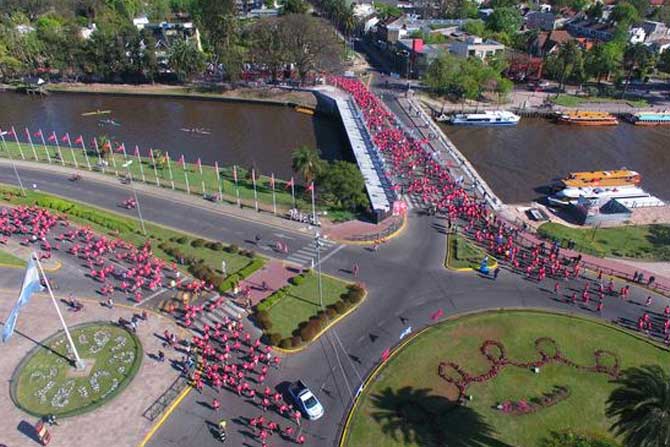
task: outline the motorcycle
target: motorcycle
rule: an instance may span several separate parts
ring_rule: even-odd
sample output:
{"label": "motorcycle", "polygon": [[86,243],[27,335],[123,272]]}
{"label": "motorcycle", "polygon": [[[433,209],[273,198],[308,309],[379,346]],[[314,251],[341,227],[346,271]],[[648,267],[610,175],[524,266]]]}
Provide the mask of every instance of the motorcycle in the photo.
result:
{"label": "motorcycle", "polygon": [[76,173],[69,177],[68,180],[72,182],[78,182],[82,178],[80,174]]}

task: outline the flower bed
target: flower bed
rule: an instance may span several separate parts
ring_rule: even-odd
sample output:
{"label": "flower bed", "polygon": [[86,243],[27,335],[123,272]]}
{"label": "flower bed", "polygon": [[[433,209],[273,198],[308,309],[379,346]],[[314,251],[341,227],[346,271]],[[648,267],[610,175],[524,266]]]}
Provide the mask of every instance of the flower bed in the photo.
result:
{"label": "flower bed", "polygon": [[458,390],[460,400],[467,398],[466,392],[469,385],[473,383],[479,383],[488,381],[496,377],[505,367],[510,366],[527,369],[532,368],[539,368],[549,363],[560,363],[584,371],[609,375],[613,379],[618,378],[620,371],[620,362],[618,356],[610,351],[602,350],[597,350],[593,352],[594,365],[580,365],[570,360],[562,354],[555,340],[549,337],[541,337],[534,340],[535,350],[539,355],[539,359],[528,362],[519,362],[511,360],[507,357],[504,346],[501,342],[494,340],[485,340],[480,348],[480,352],[491,363],[488,372],[475,376],[471,375],[455,362],[448,361],[440,363],[438,369],[439,376],[447,382],[453,384]]}
{"label": "flower bed", "polygon": [[138,370],[142,359],[142,349],[139,341],[134,335],[119,327],[106,323],[90,323],[69,329],[80,356],[85,362],[94,362],[88,374],[74,374],[74,369],[64,356],[72,358],[69,345],[62,331],[44,341],[29,353],[17,368],[12,379],[11,396],[17,406],[28,413],[37,416],[52,414],[63,417],[71,416],[91,411],[108,401],[124,389],[132,379]]}

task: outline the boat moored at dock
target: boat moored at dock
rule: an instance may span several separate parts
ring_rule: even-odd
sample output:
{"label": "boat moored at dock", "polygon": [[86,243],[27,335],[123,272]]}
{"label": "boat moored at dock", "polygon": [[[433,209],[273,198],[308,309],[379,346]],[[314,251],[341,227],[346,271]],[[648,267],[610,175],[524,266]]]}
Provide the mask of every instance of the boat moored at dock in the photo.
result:
{"label": "boat moored at dock", "polygon": [[572,172],[566,177],[562,178],[559,183],[562,188],[596,187],[613,187],[634,186],[639,185],[641,181],[641,177],[638,172],[624,168],[619,169],[594,171]]}
{"label": "boat moored at dock", "polygon": [[670,125],[670,111],[664,111],[660,112],[640,112],[631,114],[629,118],[631,123],[635,125],[642,126],[649,126]]}
{"label": "boat moored at dock", "polygon": [[564,124],[578,125],[583,126],[610,126],[619,124],[617,117],[609,113],[604,112],[586,111],[572,111],[568,112],[557,112],[557,122]]}
{"label": "boat moored at dock", "polygon": [[457,114],[451,117],[448,122],[453,125],[470,126],[514,126],[518,124],[521,117],[511,112],[502,110],[503,111],[486,111],[482,113],[466,114]]}

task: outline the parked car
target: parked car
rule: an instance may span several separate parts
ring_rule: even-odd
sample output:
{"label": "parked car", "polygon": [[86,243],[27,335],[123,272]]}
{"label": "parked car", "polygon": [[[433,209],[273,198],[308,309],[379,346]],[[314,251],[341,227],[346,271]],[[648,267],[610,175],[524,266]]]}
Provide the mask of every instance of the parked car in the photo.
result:
{"label": "parked car", "polygon": [[300,380],[289,385],[288,392],[300,411],[310,420],[318,420],[324,415],[324,409],[322,405],[316,397],[306,385]]}

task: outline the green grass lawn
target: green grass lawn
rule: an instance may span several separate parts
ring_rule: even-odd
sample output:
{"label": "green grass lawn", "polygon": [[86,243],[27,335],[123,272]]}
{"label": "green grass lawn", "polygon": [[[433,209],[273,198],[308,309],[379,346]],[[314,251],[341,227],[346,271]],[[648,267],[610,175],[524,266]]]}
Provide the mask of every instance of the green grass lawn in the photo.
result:
{"label": "green grass lawn", "polygon": [[[610,326],[581,318],[530,311],[509,311],[477,314],[445,322],[429,329],[406,346],[384,366],[362,395],[352,421],[350,434],[345,445],[352,447],[426,447],[451,445],[458,446],[500,446],[535,447],[553,431],[569,430],[595,437],[612,439],[607,429],[611,422],[604,415],[605,401],[615,386],[605,374],[582,371],[560,364],[544,365],[539,374],[512,366],[505,367],[498,376],[488,382],[471,384],[466,392],[474,397],[465,407],[455,406],[452,401],[458,394],[455,387],[438,376],[438,365],[444,361],[454,361],[474,376],[488,371],[490,365],[479,348],[487,338],[504,344],[507,358],[517,361],[531,361],[539,358],[533,343],[539,337],[552,337],[565,357],[581,365],[594,365],[594,350],[609,350],[617,356],[623,369],[644,364],[659,364],[667,368],[670,355],[667,351],[645,340]],[[496,409],[497,404],[506,400],[530,399],[551,391],[554,386],[567,386],[571,394],[567,399],[530,415],[510,415]]]}
{"label": "green grass lawn", "polygon": [[79,414],[93,410],[112,398],[125,388],[138,370],[142,361],[142,350],[139,340],[127,331],[117,326],[104,323],[86,325],[70,329],[73,339],[81,358],[95,361],[90,374],[82,377],[70,376],[71,366],[64,358],[68,346],[64,333],[46,341],[47,349],[39,345],[20,366],[12,386],[12,397],[19,406],[31,414],[40,416],[50,414],[65,416]]}
{"label": "green grass lawn", "polygon": [[648,261],[670,261],[670,225],[665,224],[637,225],[624,226],[612,228],[593,228],[589,229],[573,228],[555,223],[543,223],[539,229],[540,235],[546,238],[560,240],[563,247],[567,246],[568,240],[573,240],[578,250],[599,256],[622,257],[635,258]]}
{"label": "green grass lawn", "polygon": [[[135,181],[170,188],[184,192],[188,191],[192,194],[218,194],[220,188],[224,202],[237,203],[238,195],[242,206],[255,207],[253,181],[248,170],[238,166],[237,171],[238,180],[236,185],[232,166],[228,167],[220,166],[218,180],[215,166],[202,165],[202,173],[195,163],[186,163],[185,169],[175,160],[171,160],[168,167],[168,163],[156,163],[156,170],[145,150],[139,160],[134,154],[134,149],[127,149],[127,157],[115,151],[111,152],[107,157],[108,166],[103,170],[95,167],[99,157],[91,147],[86,156],[81,146],[72,148],[62,144],[60,151],[65,166],[72,167],[78,166],[86,172],[88,166],[85,156],[94,170],[112,175],[126,175],[127,170],[121,166],[130,159],[134,162],[128,167]],[[27,143],[18,144],[7,140],[0,153],[3,158],[9,155],[18,160],[24,158],[28,161],[47,163],[50,157],[52,165],[62,164],[57,158],[58,148],[52,145],[35,144],[34,149]],[[259,208],[269,212],[273,211],[273,195],[270,175],[261,175],[257,172],[256,189]],[[278,213],[284,213],[294,206],[290,187],[285,180],[275,179],[275,201]],[[311,199],[303,186],[295,185],[296,208],[311,212]],[[316,205],[319,210],[326,210],[337,219],[350,220],[354,218],[354,214],[346,210]]]}
{"label": "green grass lawn", "polygon": [[0,264],[13,266],[22,267],[26,265],[26,261],[4,250],[0,250]]}
{"label": "green grass lawn", "polygon": [[[321,309],[319,298],[317,273],[310,272],[305,275],[305,281],[298,286],[292,285],[288,286],[288,293],[268,310],[269,316],[272,323],[272,328],[270,332],[282,334],[282,338],[291,337],[300,323],[308,320]],[[348,283],[330,276],[322,275],[323,303],[324,307],[334,303],[339,300],[341,295],[346,292]]]}
{"label": "green grass lawn", "polygon": [[607,97],[596,97],[590,96],[590,97],[562,94],[549,98],[553,103],[560,106],[569,107],[577,107],[591,103],[615,103],[628,104],[633,107],[643,108],[649,106],[647,100],[639,98],[632,98],[626,99]]}
{"label": "green grass lawn", "polygon": [[448,238],[448,254],[446,262],[447,268],[459,269],[462,268],[468,268],[479,269],[481,262],[486,255],[485,252],[466,239],[459,235],[450,234]]}
{"label": "green grass lawn", "polygon": [[257,256],[251,257],[222,250],[215,250],[205,247],[194,247],[190,244],[195,238],[191,236],[153,223],[145,222],[148,236],[143,236],[139,220],[44,193],[27,190],[26,197],[19,196],[16,188],[5,186],[0,186],[0,199],[14,205],[29,205],[36,204],[52,211],[66,214],[70,220],[76,223],[89,226],[98,233],[117,237],[138,246],[143,245],[148,239],[152,244],[152,248],[155,255],[170,262],[177,262],[176,258],[165,251],[161,246],[165,244],[179,249],[182,253],[204,260],[206,265],[215,271],[220,271],[222,259],[226,261],[228,275],[234,275],[245,269],[243,276],[247,276],[263,266],[264,259]]}

